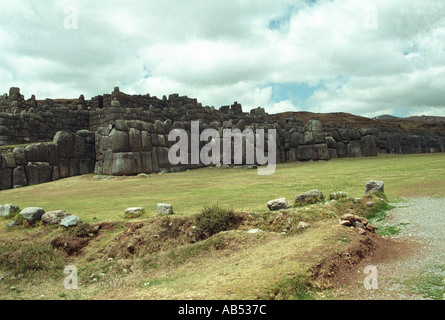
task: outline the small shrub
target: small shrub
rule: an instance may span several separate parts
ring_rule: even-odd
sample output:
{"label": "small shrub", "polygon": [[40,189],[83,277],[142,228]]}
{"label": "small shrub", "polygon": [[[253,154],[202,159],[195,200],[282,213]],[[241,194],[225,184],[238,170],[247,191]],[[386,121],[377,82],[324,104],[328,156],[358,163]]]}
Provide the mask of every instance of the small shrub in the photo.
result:
{"label": "small shrub", "polygon": [[204,207],[202,211],[198,215],[196,218],[196,225],[198,229],[204,237],[209,237],[215,234],[223,231],[227,231],[230,227],[236,224],[236,218],[235,211],[231,208],[226,209],[221,207],[217,205],[214,205],[210,207]]}

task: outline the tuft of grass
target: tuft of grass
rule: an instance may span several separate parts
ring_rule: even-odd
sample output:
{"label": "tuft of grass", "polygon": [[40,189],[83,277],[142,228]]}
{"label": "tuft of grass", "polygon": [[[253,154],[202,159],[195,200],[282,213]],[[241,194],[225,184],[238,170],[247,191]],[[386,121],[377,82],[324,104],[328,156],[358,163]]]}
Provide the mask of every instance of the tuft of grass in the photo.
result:
{"label": "tuft of grass", "polygon": [[278,281],[269,292],[261,299],[274,300],[316,300],[317,298],[316,289],[312,285],[310,276],[303,274],[299,274],[293,277],[285,276]]}
{"label": "tuft of grass", "polygon": [[233,208],[223,208],[216,204],[212,206],[205,206],[197,216],[196,219],[196,226],[200,233],[205,237],[209,237],[215,234],[220,232],[230,230],[228,229],[236,224],[236,217],[235,212]]}
{"label": "tuft of grass", "polygon": [[51,271],[51,272],[62,269],[63,264],[63,257],[49,245],[41,244],[31,244],[7,246],[3,243],[0,247],[0,269],[6,270],[13,273],[15,275],[20,275],[28,274],[39,271]]}

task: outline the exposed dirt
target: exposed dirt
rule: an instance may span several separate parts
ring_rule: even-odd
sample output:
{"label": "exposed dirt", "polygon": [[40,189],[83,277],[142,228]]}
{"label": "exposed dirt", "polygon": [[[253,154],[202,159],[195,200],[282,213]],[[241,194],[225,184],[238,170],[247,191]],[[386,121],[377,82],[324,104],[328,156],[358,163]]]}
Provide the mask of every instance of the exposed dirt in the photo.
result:
{"label": "exposed dirt", "polygon": [[102,223],[96,225],[82,224],[71,230],[67,230],[64,234],[58,237],[51,241],[52,246],[57,249],[61,249],[66,252],[70,256],[76,256],[81,254],[83,249],[90,243],[90,241],[99,236],[100,232],[104,230],[111,230],[115,227],[110,223]]}
{"label": "exposed dirt", "polygon": [[418,247],[418,244],[407,240],[402,241],[390,239],[386,239],[375,233],[369,233],[362,235],[357,232],[352,232],[349,236],[350,245],[347,248],[329,256],[312,268],[312,271],[314,283],[323,288],[331,288],[336,295],[340,290],[346,292],[351,291],[355,291],[355,286],[359,283],[363,284],[366,276],[362,271],[368,266],[373,266],[382,263],[389,263],[393,261],[404,259],[412,255]]}
{"label": "exposed dirt", "polygon": [[[444,218],[445,198],[409,198],[406,202],[395,204],[396,208],[390,211],[387,219],[382,222],[382,227],[386,225],[396,225],[401,230],[396,234],[384,239],[383,245],[372,255],[363,260],[353,269],[343,272],[342,281],[336,288],[335,293],[338,299],[353,300],[422,300],[431,298],[420,293],[410,282],[422,275],[428,274],[434,265],[443,265],[444,249]],[[364,268],[369,265],[374,265],[378,275],[378,287],[371,289],[366,289],[363,282],[367,276],[364,272]]]}

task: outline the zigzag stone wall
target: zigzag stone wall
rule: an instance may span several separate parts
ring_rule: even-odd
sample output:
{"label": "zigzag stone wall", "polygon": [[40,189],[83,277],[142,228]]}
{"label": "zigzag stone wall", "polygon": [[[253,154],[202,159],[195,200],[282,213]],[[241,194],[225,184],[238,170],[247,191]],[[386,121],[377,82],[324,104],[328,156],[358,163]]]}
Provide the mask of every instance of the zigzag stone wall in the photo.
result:
{"label": "zigzag stone wall", "polygon": [[266,113],[263,108],[254,109],[247,113],[243,112],[241,105],[236,102],[232,105],[218,108],[203,106],[195,99],[175,94],[160,99],[149,95],[128,95],[115,88],[113,92],[86,100],[82,95],[77,99],[51,100],[39,101],[33,96],[26,101],[18,88],[11,88],[8,93],[0,97],[0,146],[17,145],[27,143],[38,143],[24,147],[18,146],[0,156],[0,189],[36,184],[66,177],[89,173],[117,175],[134,175],[139,173],[170,172],[202,167],[202,164],[172,166],[168,160],[168,150],[174,142],[168,142],[168,134],[173,129],[183,129],[190,132],[191,121],[199,121],[201,130],[212,128],[218,130],[221,136],[223,129],[266,129],[275,129],[277,133],[277,162],[324,160],[347,157],[375,156],[379,153],[407,153],[444,152],[445,134],[435,135],[423,131],[384,130],[379,127],[367,128],[350,128],[343,125],[323,125],[318,119],[305,123],[294,116],[279,120],[275,117]]}

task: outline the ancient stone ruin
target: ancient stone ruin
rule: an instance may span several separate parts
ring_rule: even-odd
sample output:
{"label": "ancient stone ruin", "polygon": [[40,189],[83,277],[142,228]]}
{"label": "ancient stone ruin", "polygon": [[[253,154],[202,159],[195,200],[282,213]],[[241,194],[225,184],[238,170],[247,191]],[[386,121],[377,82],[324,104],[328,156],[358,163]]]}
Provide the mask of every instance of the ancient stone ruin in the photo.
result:
{"label": "ancient stone ruin", "polygon": [[303,121],[296,115],[268,115],[261,106],[246,113],[238,102],[230,106],[223,106],[218,109],[202,105],[197,100],[176,94],[159,98],[148,95],[128,95],[115,88],[112,93],[94,97],[88,100],[82,95],[77,99],[37,100],[35,96],[25,99],[18,88],[12,88],[0,98],[0,190],[37,184],[68,177],[92,173],[99,175],[135,175],[143,173],[173,172],[201,167],[205,164],[172,165],[168,158],[168,150],[175,142],[168,141],[168,134],[173,129],[191,130],[191,121],[199,121],[200,130],[213,128],[222,134],[223,129],[266,129],[275,129],[277,133],[276,141],[277,163],[300,161],[323,160],[348,157],[375,156],[379,153],[424,153],[443,152],[445,144],[445,131],[411,130],[399,128],[385,128],[378,125],[366,127],[355,127],[347,123],[324,123],[317,119]]}

